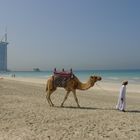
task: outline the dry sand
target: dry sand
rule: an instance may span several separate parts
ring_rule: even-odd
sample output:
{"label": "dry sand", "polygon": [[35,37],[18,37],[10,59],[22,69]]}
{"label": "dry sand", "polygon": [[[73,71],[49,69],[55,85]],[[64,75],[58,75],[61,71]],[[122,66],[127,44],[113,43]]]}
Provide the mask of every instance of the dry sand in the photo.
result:
{"label": "dry sand", "polygon": [[45,81],[36,82],[31,80],[30,79],[28,83],[25,79],[8,80],[10,79],[0,79],[0,140],[140,140],[140,99],[139,86],[134,87],[127,91],[127,103],[126,112],[121,112],[115,109],[118,97],[118,90],[119,85],[115,85],[109,84],[107,85],[103,84],[102,87],[104,89],[98,88],[95,84],[95,88],[84,91],[77,91],[77,95],[81,108],[77,108],[72,94],[71,93],[64,105],[65,107],[61,109],[60,105],[65,95],[65,91],[62,89],[58,89],[52,96],[52,100],[56,107],[49,107],[49,106],[45,98]]}

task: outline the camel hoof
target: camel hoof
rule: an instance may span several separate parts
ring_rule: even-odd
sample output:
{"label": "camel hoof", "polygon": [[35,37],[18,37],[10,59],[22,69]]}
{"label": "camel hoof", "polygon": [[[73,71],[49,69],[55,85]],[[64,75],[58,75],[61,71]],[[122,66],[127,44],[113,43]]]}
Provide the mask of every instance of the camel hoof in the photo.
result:
{"label": "camel hoof", "polygon": [[80,105],[76,106],[79,108],[80,108]]}
{"label": "camel hoof", "polygon": [[50,107],[54,107],[54,104],[51,104]]}

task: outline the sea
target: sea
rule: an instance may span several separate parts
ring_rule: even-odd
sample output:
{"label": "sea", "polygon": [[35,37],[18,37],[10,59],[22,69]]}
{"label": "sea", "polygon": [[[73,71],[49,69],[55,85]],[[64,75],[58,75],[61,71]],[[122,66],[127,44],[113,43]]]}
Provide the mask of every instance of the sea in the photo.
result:
{"label": "sea", "polygon": [[[85,80],[86,82],[89,77],[89,76],[93,75],[97,75],[102,77],[102,81],[108,82],[112,82],[112,83],[116,82],[118,82],[116,83],[121,82],[125,80],[128,80],[130,84],[131,83],[136,84],[140,84],[140,70],[76,70],[74,71],[73,69],[73,72],[79,79],[80,80],[84,82]],[[16,77],[32,78],[47,79],[49,76],[53,74],[53,71],[10,71],[8,72],[0,72],[0,77],[13,77],[14,74],[15,76]]]}

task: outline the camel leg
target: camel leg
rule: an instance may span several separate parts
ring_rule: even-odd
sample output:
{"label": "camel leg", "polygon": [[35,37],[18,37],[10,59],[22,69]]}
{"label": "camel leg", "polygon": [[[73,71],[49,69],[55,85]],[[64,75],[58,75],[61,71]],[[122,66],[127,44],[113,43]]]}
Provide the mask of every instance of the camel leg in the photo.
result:
{"label": "camel leg", "polygon": [[63,107],[63,105],[67,98],[70,92],[71,91],[67,91],[67,92],[62,103],[61,102],[61,107]]}
{"label": "camel leg", "polygon": [[52,91],[49,97],[52,107],[53,106],[55,105],[52,103],[51,97],[50,99],[51,94],[55,91]]}
{"label": "camel leg", "polygon": [[49,105],[52,106],[51,102],[50,101],[50,91],[48,91],[46,97],[47,100]]}
{"label": "camel leg", "polygon": [[76,95],[76,91],[73,91],[74,98],[76,102],[78,107],[80,107],[77,96]]}
{"label": "camel leg", "polygon": [[48,102],[50,106],[54,106],[54,104],[52,102],[50,97],[51,95],[54,91],[52,91],[48,90],[46,97]]}

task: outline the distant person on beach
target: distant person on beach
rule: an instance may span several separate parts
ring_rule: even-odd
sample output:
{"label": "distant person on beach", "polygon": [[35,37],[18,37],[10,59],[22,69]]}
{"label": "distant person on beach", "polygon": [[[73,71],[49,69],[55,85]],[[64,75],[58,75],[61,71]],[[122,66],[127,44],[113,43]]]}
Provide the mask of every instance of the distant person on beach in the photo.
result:
{"label": "distant person on beach", "polygon": [[118,100],[118,104],[116,105],[116,109],[120,110],[121,111],[125,112],[126,100],[126,86],[128,83],[128,81],[124,81],[122,84],[121,89],[120,87],[120,92]]}
{"label": "distant person on beach", "polygon": [[15,78],[15,74],[13,74],[10,76]]}

